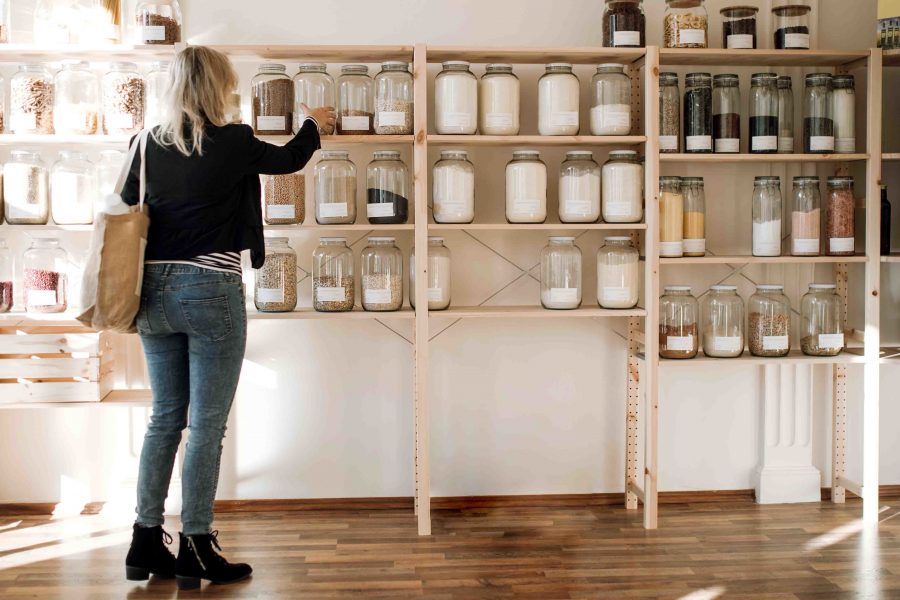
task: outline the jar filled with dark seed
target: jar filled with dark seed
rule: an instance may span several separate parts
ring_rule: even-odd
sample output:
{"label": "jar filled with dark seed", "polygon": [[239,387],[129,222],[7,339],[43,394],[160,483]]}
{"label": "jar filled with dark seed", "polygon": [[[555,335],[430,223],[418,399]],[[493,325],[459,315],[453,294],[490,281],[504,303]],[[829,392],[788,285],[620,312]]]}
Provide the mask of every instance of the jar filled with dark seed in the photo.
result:
{"label": "jar filled with dark seed", "polygon": [[684,152],[689,153],[711,153],[713,149],[713,115],[711,77],[710,73],[689,73],[686,77],[684,105]]}
{"label": "jar filled with dark seed", "polygon": [[734,49],[757,49],[757,18],[758,8],[750,6],[734,6],[725,8],[720,11],[723,18],[723,48]]}
{"label": "jar filled with dark seed", "polygon": [[370,224],[404,224],[408,221],[409,174],[408,169],[401,159],[399,151],[376,151],[373,160],[367,167],[367,214]]}
{"label": "jar filled with dark seed", "polygon": [[287,76],[285,64],[261,64],[258,73],[252,80],[252,108],[253,126],[256,133],[264,135],[288,135],[292,134],[294,102],[294,87],[291,78]]}
{"label": "jar filled with dark seed", "polygon": [[804,5],[786,5],[771,9],[775,18],[775,28],[774,41],[776,49],[810,49],[810,44],[809,14],[812,7]]}
{"label": "jar filled with dark seed", "polygon": [[794,153],[794,101],[792,87],[792,80],[790,76],[779,76],[777,85],[778,89],[778,126],[779,130],[778,149],[779,153]]}
{"label": "jar filled with dark seed", "polygon": [[642,5],[642,0],[606,0],[606,7],[603,18],[604,26],[604,47],[645,47],[645,16]]}
{"label": "jar filled with dark seed", "polygon": [[735,74],[722,74],[714,76],[713,87],[714,141],[715,153],[739,153],[741,140],[740,125],[741,118],[740,109],[739,77]]}
{"label": "jar filled with dark seed", "polygon": [[832,111],[832,75],[825,73],[808,74],[805,79],[804,110],[804,153],[830,153],[834,152],[835,143],[834,138],[834,125]]}
{"label": "jar filled with dark seed", "polygon": [[660,132],[659,145],[661,153],[677,153],[679,149],[679,143],[681,135],[681,115],[679,86],[677,73],[665,72],[659,74],[659,124]]}
{"label": "jar filled with dark seed", "polygon": [[755,153],[776,153],[778,137],[778,108],[777,75],[773,73],[758,73],[753,75],[751,81],[750,104],[750,152]]}

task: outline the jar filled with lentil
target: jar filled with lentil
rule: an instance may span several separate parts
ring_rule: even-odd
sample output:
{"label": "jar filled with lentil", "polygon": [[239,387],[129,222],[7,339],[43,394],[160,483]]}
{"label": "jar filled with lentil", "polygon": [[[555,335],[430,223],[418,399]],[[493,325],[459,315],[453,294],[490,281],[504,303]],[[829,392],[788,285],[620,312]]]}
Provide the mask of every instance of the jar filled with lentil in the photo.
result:
{"label": "jar filled with lentil", "polygon": [[488,64],[479,84],[478,106],[479,116],[478,129],[482,135],[518,135],[520,128],[520,82],[518,77],[514,74],[512,65],[506,64]]}
{"label": "jar filled with lentil", "polygon": [[316,218],[317,223],[325,225],[342,224],[351,224],[355,223],[357,212],[356,194],[357,190],[357,171],[355,165],[350,161],[348,151],[323,151],[314,171],[315,206]]}
{"label": "jar filled with lentil", "polygon": [[396,245],[394,237],[368,237],[368,245],[361,254],[362,305],[365,311],[382,312],[399,311],[403,304],[403,264],[402,253]]}
{"label": "jar filled with lentil", "polygon": [[680,177],[662,176],[659,180],[660,193],[659,198],[659,213],[660,257],[683,257],[684,199]]}
{"label": "jar filled with lentil", "polygon": [[301,63],[298,67],[298,72],[293,78],[294,94],[293,131],[296,135],[302,126],[306,115],[300,105],[305,104],[310,108],[327,107],[336,107],[335,92],[335,83],[333,79],[327,72],[327,67],[325,63]]}
{"label": "jar filled with lentil", "polygon": [[627,309],[635,307],[638,303],[640,283],[639,274],[639,253],[628,236],[612,236],[605,238],[605,245],[598,250],[597,257],[597,295],[598,303],[602,308],[611,309]]}
{"label": "jar filled with lentil", "polygon": [[814,73],[806,76],[805,81],[804,106],[804,153],[833,153],[835,148],[835,137],[833,116],[832,95],[833,77],[828,73]]}
{"label": "jar filled with lentil", "polygon": [[305,218],[305,195],[306,187],[305,176],[301,171],[292,174],[278,175],[261,175],[263,208],[265,222],[270,225],[288,225],[301,224]]}
{"label": "jar filled with lentil", "polygon": [[139,42],[143,44],[173,45],[182,41],[182,16],[178,0],[154,0],[138,4],[135,12],[137,25],[139,33]]}
{"label": "jar filled with lentil", "polygon": [[285,237],[265,238],[265,264],[256,273],[254,291],[254,301],[256,308],[259,312],[292,312],[297,306],[297,256]]}
{"label": "jar filled with lentil", "polygon": [[580,84],[571,64],[567,63],[553,63],[546,65],[544,75],[539,79],[538,88],[538,131],[540,135],[550,135],[554,136],[567,135],[577,135],[580,127],[579,121],[580,115]]}
{"label": "jar filled with lentil", "polygon": [[90,70],[90,64],[86,61],[65,61],[62,68],[55,77],[54,86],[53,129],[57,135],[95,135],[98,129],[101,99],[99,78]]}
{"label": "jar filled with lentil", "polygon": [[[449,308],[451,300],[451,255],[449,250],[444,244],[444,239],[440,237],[428,237],[427,277],[428,285],[427,291],[428,311],[441,311]],[[415,310],[416,278],[416,263],[415,250],[410,255],[410,304]]]}
{"label": "jar filled with lentil", "polygon": [[856,114],[855,80],[853,75],[845,74],[833,76],[832,111],[834,126],[835,148],[836,153],[854,153],[856,149],[855,122]]}
{"label": "jar filled with lentil", "polygon": [[684,104],[684,152],[689,153],[711,153],[713,149],[713,111],[711,83],[712,79],[710,73],[689,73],[686,77]]}
{"label": "jar filled with lentil", "polygon": [[809,16],[812,7],[804,5],[786,5],[773,8],[774,20],[774,48],[779,49],[810,49],[810,41]]}
{"label": "jar filled with lentil", "polygon": [[406,165],[401,159],[399,151],[377,151],[367,168],[367,214],[370,224],[404,224],[408,221],[409,201],[409,173]]}
{"label": "jar filled with lentil", "polygon": [[475,167],[468,159],[467,151],[461,150],[443,150],[433,170],[433,218],[436,223],[470,223],[474,221],[475,215]]}
{"label": "jar filled with lentil", "polygon": [[659,332],[659,354],[661,358],[672,359],[690,359],[695,358],[699,350],[699,329],[698,324],[699,310],[698,301],[691,295],[691,286],[673,285],[664,287],[664,294],[660,297]]}
{"label": "jar filled with lentil", "polygon": [[744,348],[744,304],[737,292],[736,286],[730,285],[714,285],[703,298],[700,304],[703,335],[703,351],[706,356],[714,358],[734,358],[742,355]]}
{"label": "jar filled with lentil", "polygon": [[98,191],[98,173],[96,167],[83,152],[62,151],[58,161],[51,167],[50,182],[52,220],[59,225],[92,224],[95,210],[95,203],[100,197]]}
{"label": "jar filled with lentil", "polygon": [[10,88],[10,131],[15,134],[54,134],[53,119],[54,95],[53,77],[44,65],[37,63],[21,64],[11,79]]}
{"label": "jar filled with lentil", "polygon": [[68,255],[60,245],[60,240],[56,238],[38,238],[33,240],[30,246],[23,254],[23,284],[25,295],[26,311],[30,313],[61,313],[67,309],[67,283]]}
{"label": "jar filled with lentil", "polygon": [[342,135],[361,135],[374,134],[375,85],[368,73],[370,68],[363,64],[343,65],[337,84],[338,99],[337,116],[337,134]]}
{"label": "jar filled with lentil", "polygon": [[707,48],[708,15],[703,0],[666,0],[667,5],[664,16],[664,42],[666,48]]}
{"label": "jar filled with lentil", "polygon": [[684,256],[704,256],[706,252],[705,225],[705,198],[704,179],[700,177],[682,177],[681,182],[681,189],[684,200],[684,219],[683,244]]}
{"label": "jar filled with lentil", "polygon": [[778,153],[793,153],[794,149],[794,102],[792,86],[792,80],[790,76],[779,76],[777,85],[778,89],[778,120],[779,126]]}
{"label": "jar filled with lentil", "polygon": [[723,19],[723,48],[734,49],[757,49],[757,18],[758,8],[750,6],[734,6],[725,8],[720,11]]}
{"label": "jar filled with lentil", "polygon": [[258,72],[251,81],[252,94],[251,98],[253,126],[256,133],[260,135],[290,135],[293,127],[294,95],[294,85],[286,73],[286,66],[282,64],[267,63],[260,65]]}
{"label": "jar filled with lentil", "polygon": [[679,153],[679,144],[681,136],[681,99],[677,73],[665,72],[659,74],[659,109],[660,113],[659,126],[660,130],[659,145],[661,153]]}
{"label": "jar filled with lentil", "polygon": [[818,256],[820,252],[820,245],[821,199],[819,187],[820,181],[817,176],[798,176],[793,178],[791,231],[793,256]]}
{"label": "jar filled with lentil", "polygon": [[750,153],[776,153],[778,148],[778,107],[777,74],[771,73],[755,73],[751,79],[750,104]]}
{"label": "jar filled with lentil", "polygon": [[45,225],[49,220],[49,173],[39,154],[30,151],[12,150],[10,160],[3,166],[3,193],[6,222],[11,225],[23,224],[34,225]]}
{"label": "jar filled with lentil", "polygon": [[570,236],[549,237],[549,243],[541,252],[541,304],[545,309],[562,310],[569,310],[578,308],[582,301],[582,252],[575,244],[575,238]]}
{"label": "jar filled with lentil", "polygon": [[513,159],[507,164],[505,173],[506,183],[506,218],[509,223],[543,223],[547,216],[547,169],[538,151],[531,150],[513,151]]}
{"label": "jar filled with lentil", "polygon": [[828,194],[826,209],[826,231],[828,252],[828,256],[851,256],[855,254],[855,210],[856,200],[853,192],[854,178],[845,176],[839,177],[829,177],[827,182]]}
{"label": "jar filled with lentil", "polygon": [[603,18],[604,34],[604,47],[624,47],[633,48],[645,46],[645,16],[641,0],[606,0],[606,4]]}
{"label": "jar filled with lentil", "polygon": [[780,178],[776,176],[757,176],[754,180],[754,187],[752,201],[752,256],[771,257],[781,256],[782,210],[782,198],[780,184]]}
{"label": "jar filled with lentil", "polygon": [[790,351],[790,316],[791,312],[790,301],[784,293],[784,285],[759,284],[756,288],[756,292],[748,301],[748,346],[752,355],[763,357],[783,357],[788,355]]}
{"label": "jar filled with lentil", "polygon": [[597,136],[606,136],[629,135],[631,131],[631,80],[625,75],[624,65],[611,63],[598,65],[597,70],[592,79],[592,105],[590,117],[591,134]]}
{"label": "jar filled with lentil", "polygon": [[830,284],[812,283],[801,301],[801,349],[804,354],[812,356],[837,356],[842,352],[845,344],[844,333],[844,304],[842,299],[836,292],[836,285]]}
{"label": "jar filled with lentil", "polygon": [[14,283],[15,263],[12,253],[7,244],[5,239],[0,238],[0,313],[7,313],[13,308],[14,302]]}
{"label": "jar filled with lentil", "polygon": [[592,151],[577,150],[567,152],[565,161],[560,168],[559,189],[559,218],[562,223],[594,223],[599,219],[601,212],[601,168],[593,159]]}
{"label": "jar filled with lentil", "polygon": [[640,158],[635,150],[614,150],[609,153],[609,157],[602,169],[601,184],[601,211],[603,221],[607,223],[639,223],[643,217],[644,171]]}
{"label": "jar filled with lentil", "polygon": [[152,64],[149,72],[146,78],[146,99],[145,126],[149,128],[161,124],[165,118],[165,96],[170,87],[170,64],[167,62],[159,61]]}
{"label": "jar filled with lentil", "polygon": [[741,144],[741,102],[738,76],[734,74],[720,74],[713,77],[713,127],[714,149],[716,153],[739,153]]}
{"label": "jar filled with lentil", "polygon": [[102,78],[102,111],[103,133],[109,135],[135,135],[144,128],[144,104],[145,84],[136,64],[129,62],[119,62],[110,64],[110,70]]}
{"label": "jar filled with lentil", "polygon": [[346,238],[340,237],[325,237],[320,239],[320,243],[313,254],[312,274],[313,298],[313,309],[319,312],[346,312],[354,309],[355,295],[354,261],[352,252],[348,246]]}
{"label": "jar filled with lentil", "polygon": [[413,80],[408,63],[401,61],[387,61],[382,64],[382,70],[375,78],[375,133],[381,135],[408,135],[413,133]]}
{"label": "jar filled with lentil", "polygon": [[476,77],[470,70],[470,63],[463,61],[445,61],[442,66],[442,70],[435,79],[435,129],[438,134],[451,134],[468,135],[475,134],[478,126],[478,81]]}

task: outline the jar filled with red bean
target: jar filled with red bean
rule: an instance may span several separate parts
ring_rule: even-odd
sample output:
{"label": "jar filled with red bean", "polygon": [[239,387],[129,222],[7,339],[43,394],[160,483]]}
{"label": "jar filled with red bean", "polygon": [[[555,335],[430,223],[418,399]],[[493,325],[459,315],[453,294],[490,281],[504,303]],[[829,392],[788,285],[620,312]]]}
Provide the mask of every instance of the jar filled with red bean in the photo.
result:
{"label": "jar filled with red bean", "polygon": [[853,185],[854,181],[852,177],[842,176],[828,178],[828,195],[826,209],[826,228],[828,255],[833,256],[846,256],[855,254],[855,206],[856,202],[853,191]]}
{"label": "jar filled with red bean", "polygon": [[63,313],[67,307],[67,275],[68,256],[57,238],[36,238],[23,255],[23,277],[26,311],[32,313]]}

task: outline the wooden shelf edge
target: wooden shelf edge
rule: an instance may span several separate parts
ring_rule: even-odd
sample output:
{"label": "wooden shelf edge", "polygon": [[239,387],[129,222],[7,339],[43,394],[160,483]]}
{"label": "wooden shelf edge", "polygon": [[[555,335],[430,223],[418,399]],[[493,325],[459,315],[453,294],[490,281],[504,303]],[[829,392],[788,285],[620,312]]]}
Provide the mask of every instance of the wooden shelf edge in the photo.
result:
{"label": "wooden shelf edge", "polygon": [[427,58],[429,63],[438,63],[449,60],[464,60],[479,64],[497,62],[504,62],[516,64],[545,64],[555,62],[567,62],[575,64],[596,64],[606,62],[620,62],[633,63],[643,59],[646,54],[646,48],[617,48],[595,47],[558,48],[492,47],[453,46],[427,46]]}
{"label": "wooden shelf edge", "polygon": [[784,256],[774,257],[738,256],[716,256],[671,258],[661,257],[659,262],[664,265],[678,265],[741,264],[829,264],[852,263],[864,263],[868,258],[864,255],[842,257],[826,256],[804,257]]}
{"label": "wooden shelf edge", "polygon": [[834,50],[822,49],[800,50],[756,49],[739,49],[708,48],[696,49],[659,48],[660,66],[687,66],[696,65],[719,66],[839,66],[870,58],[870,50]]}
{"label": "wooden shelf edge", "polygon": [[429,311],[429,316],[433,317],[456,318],[605,318],[628,317],[641,317],[646,315],[646,311],[640,308],[617,310],[595,307],[583,307],[571,310],[552,310],[537,306],[485,306],[483,307],[452,307],[443,311]]}
{"label": "wooden shelf edge", "polygon": [[[861,348],[847,348],[840,355],[833,357],[816,357],[804,355],[801,351],[796,349],[792,350],[788,356],[779,358],[771,358],[752,356],[747,349],[742,356],[734,358],[716,358],[706,357],[701,350],[695,358],[682,360],[659,358],[658,362],[660,366],[707,366],[713,363],[724,366],[730,365],[739,366],[756,366],[768,364],[819,364],[823,365],[840,364],[863,364],[865,360]],[[646,356],[642,353],[638,353],[638,358],[645,362]]]}
{"label": "wooden shelf edge", "polygon": [[113,390],[100,400],[91,402],[25,402],[5,404],[0,403],[0,410],[33,409],[79,408],[104,407],[137,408],[148,407],[152,405],[152,392],[148,389],[136,389],[132,390]]}
{"label": "wooden shelf edge", "polygon": [[598,223],[586,224],[566,224],[556,223],[534,224],[486,223],[456,224],[441,224],[429,223],[428,231],[473,230],[497,230],[530,231],[577,230],[594,230],[621,231],[644,230],[648,227],[645,223],[619,224]]}
{"label": "wooden shelf edge", "polygon": [[407,306],[398,311],[382,312],[373,312],[365,311],[358,307],[351,311],[343,312],[318,312],[309,307],[289,312],[273,313],[258,312],[252,305],[247,307],[247,315],[248,321],[308,320],[363,320],[386,319],[405,319],[410,320],[415,318],[415,311]]}
{"label": "wooden shelf edge", "polygon": [[870,155],[864,153],[842,154],[755,154],[747,153],[733,154],[699,153],[694,154],[686,153],[661,153],[660,162],[669,162],[682,163],[687,162],[710,163],[787,163],[810,162],[854,162],[868,160]]}
{"label": "wooden shelf edge", "polygon": [[430,144],[441,145],[494,146],[623,146],[643,144],[647,141],[646,136],[593,136],[589,135],[565,136],[522,135],[510,136],[466,135],[452,135],[430,134],[426,137]]}

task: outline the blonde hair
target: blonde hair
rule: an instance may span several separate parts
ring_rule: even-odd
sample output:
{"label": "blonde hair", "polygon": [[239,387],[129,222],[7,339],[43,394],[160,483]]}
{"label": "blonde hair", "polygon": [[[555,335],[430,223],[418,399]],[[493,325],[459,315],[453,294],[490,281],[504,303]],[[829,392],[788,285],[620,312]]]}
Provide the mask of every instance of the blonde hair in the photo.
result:
{"label": "blonde hair", "polygon": [[155,141],[163,146],[173,147],[186,156],[196,153],[201,156],[206,125],[223,126],[229,123],[227,115],[230,98],[239,81],[236,71],[227,56],[215,50],[202,46],[190,46],[178,53],[170,67],[169,87],[164,100],[164,119],[160,126],[152,131],[152,135]]}

